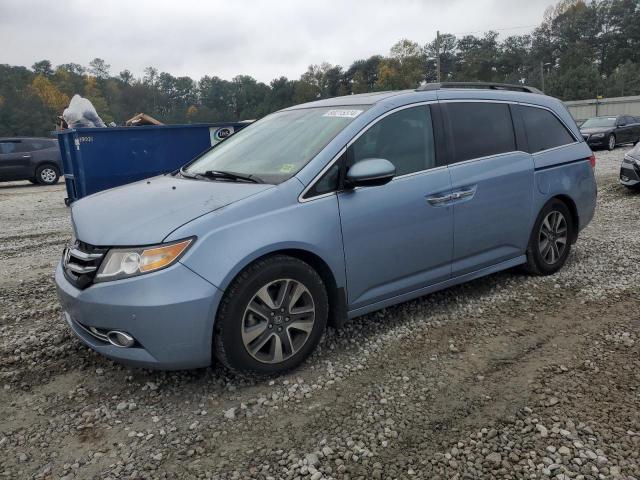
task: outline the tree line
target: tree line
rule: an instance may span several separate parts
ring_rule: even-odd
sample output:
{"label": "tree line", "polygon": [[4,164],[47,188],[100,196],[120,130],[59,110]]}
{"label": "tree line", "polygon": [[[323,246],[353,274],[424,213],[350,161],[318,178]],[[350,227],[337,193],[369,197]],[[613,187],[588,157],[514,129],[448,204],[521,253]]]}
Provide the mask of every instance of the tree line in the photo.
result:
{"label": "tree line", "polygon": [[229,121],[259,118],[273,111],[292,105],[323,98],[375,91],[415,88],[419,83],[436,81],[439,57],[441,81],[488,81],[531,85],[564,100],[633,95],[640,95],[640,0],[563,0],[546,11],[542,23],[529,34],[509,36],[501,40],[497,31],[490,31],[481,36],[445,34],[424,45],[405,39],[398,41],[388,53],[354,61],[348,68],[327,63],[309,66],[299,79],[277,78],[266,84],[246,75],[239,75],[229,80],[207,75],[197,81],[187,76],[177,77],[148,66],[142,78],[136,78],[128,69],[112,75],[109,63],[99,58],[92,60],[87,67],[74,63],[53,66],[49,60],[38,61],[30,69],[20,66],[0,65],[0,136],[23,135],[46,135],[53,129],[56,117],[66,108],[73,94],[78,93],[90,100],[104,121],[122,124],[135,113],[145,112],[166,123],[187,123]]}

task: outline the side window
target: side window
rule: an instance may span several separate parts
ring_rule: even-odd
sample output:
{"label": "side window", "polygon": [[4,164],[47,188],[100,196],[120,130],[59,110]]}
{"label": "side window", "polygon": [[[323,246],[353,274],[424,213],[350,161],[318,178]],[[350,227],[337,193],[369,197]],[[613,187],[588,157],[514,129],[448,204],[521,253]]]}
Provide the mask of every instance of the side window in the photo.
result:
{"label": "side window", "polygon": [[0,153],[7,154],[24,152],[28,151],[23,143],[19,141],[9,141],[5,142],[0,142]]}
{"label": "side window", "polygon": [[564,125],[558,120],[556,116],[549,111],[544,109],[533,107],[520,106],[519,108],[526,131],[529,147],[529,153],[534,153],[568,144],[574,143],[576,141]]}
{"label": "side window", "polygon": [[370,128],[351,145],[347,152],[347,167],[361,160],[369,158],[383,158],[393,163],[396,168],[396,175],[399,176],[432,168],[436,166],[436,162],[432,121],[430,110],[427,106],[419,106],[401,110],[386,117],[379,121]]}
{"label": "side window", "polygon": [[7,154],[12,153],[15,149],[15,143],[13,142],[0,142],[0,154]]}
{"label": "side window", "polygon": [[45,144],[45,141],[39,140],[30,140],[27,142],[25,142],[25,146],[31,150],[32,151],[40,150],[48,147],[49,146]]}
{"label": "side window", "polygon": [[516,145],[513,125],[508,104],[479,102],[459,103],[445,103],[449,122],[448,126],[453,144],[453,163],[471,159],[515,151]]}

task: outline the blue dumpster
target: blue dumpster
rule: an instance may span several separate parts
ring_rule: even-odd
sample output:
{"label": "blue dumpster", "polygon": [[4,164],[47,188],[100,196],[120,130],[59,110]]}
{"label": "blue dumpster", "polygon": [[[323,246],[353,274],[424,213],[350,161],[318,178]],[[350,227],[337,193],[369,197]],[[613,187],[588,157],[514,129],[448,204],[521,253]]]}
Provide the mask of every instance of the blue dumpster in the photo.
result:
{"label": "blue dumpster", "polygon": [[148,126],[104,128],[78,128],[57,132],[62,159],[62,164],[68,197],[67,204],[86,196],[100,191],[176,170],[213,145],[247,125],[247,123],[213,123],[207,124]]}

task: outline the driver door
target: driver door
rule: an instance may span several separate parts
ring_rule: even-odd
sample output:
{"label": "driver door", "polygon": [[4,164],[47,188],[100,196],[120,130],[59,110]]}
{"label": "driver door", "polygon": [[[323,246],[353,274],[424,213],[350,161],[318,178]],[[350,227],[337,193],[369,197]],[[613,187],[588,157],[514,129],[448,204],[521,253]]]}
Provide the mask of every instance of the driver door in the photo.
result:
{"label": "driver door", "polygon": [[445,280],[450,279],[453,242],[453,224],[452,207],[447,204],[446,197],[450,194],[451,186],[448,168],[437,163],[431,108],[428,104],[402,109],[384,116],[366,130],[346,149],[346,168],[365,158],[385,158],[396,166],[396,177],[385,185],[373,187],[361,187],[340,192],[338,196],[346,268],[349,309],[353,310],[381,302]]}

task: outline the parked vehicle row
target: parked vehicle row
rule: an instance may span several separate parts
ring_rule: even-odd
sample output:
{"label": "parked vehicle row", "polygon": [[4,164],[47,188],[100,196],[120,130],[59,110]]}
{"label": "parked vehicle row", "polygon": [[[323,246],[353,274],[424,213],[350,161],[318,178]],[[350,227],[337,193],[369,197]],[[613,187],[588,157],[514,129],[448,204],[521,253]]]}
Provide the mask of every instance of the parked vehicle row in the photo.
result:
{"label": "parked vehicle row", "polygon": [[7,181],[28,180],[34,184],[49,185],[57,183],[61,172],[61,157],[57,140],[48,138],[22,138],[0,138],[0,181]]}
{"label": "parked vehicle row", "polygon": [[523,86],[434,84],[415,90],[347,96],[299,105],[271,114],[222,142],[177,172],[91,195],[72,204],[72,222],[76,238],[66,250],[55,274],[60,301],[69,326],[84,343],[106,356],[135,365],[168,369],[209,366],[214,357],[235,371],[272,375],[295,367],[315,348],[326,326],[482,276],[520,265],[533,274],[552,274],[562,268],[579,233],[592,219],[596,201],[595,158],[563,103]]}
{"label": "parked vehicle row", "polygon": [[595,148],[606,148],[612,151],[617,145],[629,143],[637,144],[640,140],[640,118],[629,115],[619,115],[615,116],[604,116],[591,118],[583,122],[580,127],[581,134],[590,147]]}

